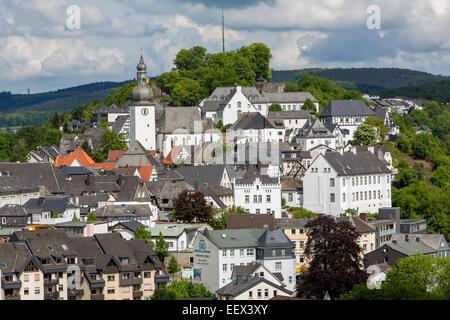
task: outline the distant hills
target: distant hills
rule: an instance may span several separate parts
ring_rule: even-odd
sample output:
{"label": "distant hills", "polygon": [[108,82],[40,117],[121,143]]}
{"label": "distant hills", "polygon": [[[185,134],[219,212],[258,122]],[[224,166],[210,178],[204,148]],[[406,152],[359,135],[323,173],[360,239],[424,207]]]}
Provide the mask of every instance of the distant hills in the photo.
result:
{"label": "distant hills", "polygon": [[48,92],[32,94],[12,94],[9,92],[0,92],[0,112],[3,113],[17,112],[34,111],[60,111],[71,110],[92,100],[97,99],[101,101],[107,96],[108,96],[112,88],[118,88],[132,80],[121,82],[97,82],[59,90]]}
{"label": "distant hills", "polygon": [[421,84],[404,87],[396,88],[382,91],[379,93],[381,98],[384,98],[396,96],[405,96],[411,98],[422,98],[428,100],[436,100],[442,103],[450,103],[450,80],[443,80],[441,81],[437,81],[429,82]]}
{"label": "distant hills", "polygon": [[450,80],[448,76],[435,75],[428,73],[406,69],[392,68],[341,68],[323,69],[317,68],[315,69],[306,69],[279,71],[272,71],[272,81],[277,82],[282,82],[287,81],[296,83],[299,79],[299,75],[303,72],[334,81],[338,85],[346,89],[374,92],[378,92],[389,89],[404,87],[421,84],[434,81]]}

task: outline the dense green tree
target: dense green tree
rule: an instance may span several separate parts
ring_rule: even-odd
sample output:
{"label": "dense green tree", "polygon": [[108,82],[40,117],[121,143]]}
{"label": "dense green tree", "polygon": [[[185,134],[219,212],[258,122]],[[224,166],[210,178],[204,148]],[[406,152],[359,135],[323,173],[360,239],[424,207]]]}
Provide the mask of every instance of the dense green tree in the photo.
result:
{"label": "dense green tree", "polygon": [[285,82],[285,85],[284,92],[295,92],[299,91],[298,88],[297,84],[290,82]]}
{"label": "dense green tree", "polygon": [[123,85],[122,87],[116,89],[112,89],[110,94],[106,99],[105,97],[104,105],[99,106],[99,108],[107,106],[114,104],[118,106],[124,103],[129,100],[131,100],[131,92],[133,88],[137,85],[137,81],[133,81]]}
{"label": "dense green tree", "polygon": [[403,159],[399,161],[398,169],[398,173],[396,176],[394,182],[393,180],[393,185],[397,188],[403,188],[416,183],[418,182],[418,178],[416,172],[410,168],[407,162]]}
{"label": "dense green tree", "polygon": [[376,143],[376,132],[373,126],[364,123],[360,125],[354,133],[354,139],[350,142],[354,145],[372,145]]}
{"label": "dense green tree", "polygon": [[277,112],[282,111],[282,106],[279,104],[271,104],[269,107],[269,111],[272,112]]}
{"label": "dense green tree", "polygon": [[316,112],[316,107],[313,102],[309,99],[306,99],[306,100],[302,107],[302,110],[310,110]]}
{"label": "dense green tree", "polygon": [[290,212],[292,212],[294,213],[290,216],[294,219],[307,218],[317,218],[318,216],[318,215],[309,210],[306,209],[301,207],[291,207],[287,210]]}
{"label": "dense green tree", "polygon": [[169,244],[165,241],[163,236],[161,232],[160,233],[159,235],[156,239],[154,247],[155,252],[158,257],[161,261],[163,263],[164,263],[164,259],[169,255],[168,247],[169,249]]}
{"label": "dense green tree", "polygon": [[199,100],[207,96],[207,91],[203,88],[200,85],[196,80],[192,80],[187,78],[181,78],[174,86],[171,92],[172,101],[173,105],[179,106],[180,105],[186,105],[190,106],[192,105],[196,105]]}
{"label": "dense green tree", "polygon": [[433,156],[434,152],[438,149],[440,144],[439,139],[435,137],[429,133],[421,133],[416,135],[415,135],[411,142],[411,148],[413,156],[418,159],[429,159],[430,156]]}
{"label": "dense green tree", "polygon": [[170,260],[167,269],[167,271],[170,275],[171,273],[173,278],[174,276],[174,274],[180,271],[180,268],[176,259],[172,256]]}
{"label": "dense green tree", "polygon": [[441,299],[446,300],[450,300],[450,259],[443,257],[438,257],[430,255],[424,256],[419,254],[410,257],[397,260],[393,267],[387,274],[386,281],[382,284],[380,289],[370,289],[365,285],[355,285],[352,290],[352,294],[343,296],[342,299],[353,300],[435,300]]}
{"label": "dense green tree", "polygon": [[255,78],[262,77],[269,81],[272,77],[271,75],[271,71],[269,67],[270,60],[272,57],[270,50],[264,43],[254,43],[249,46],[241,48],[236,52],[244,57],[250,62],[253,72],[254,70]]}
{"label": "dense green tree", "polygon": [[180,79],[181,78],[179,74],[174,70],[172,70],[172,71],[164,73],[159,76],[156,81],[156,85],[164,92],[168,94],[171,94],[174,86]]}
{"label": "dense green tree", "polygon": [[305,227],[309,230],[305,253],[310,262],[309,270],[300,275],[301,284],[297,287],[299,295],[308,294],[322,299],[327,292],[332,299],[349,292],[355,284],[365,283],[368,276],[361,268],[362,263],[361,258],[362,250],[358,242],[360,235],[355,227],[346,221],[342,221],[336,222],[333,218],[326,216],[321,216],[308,222]]}
{"label": "dense green tree", "polygon": [[141,239],[145,239],[154,249],[154,244],[151,237],[151,233],[150,231],[146,229],[144,225],[140,225],[142,226],[137,227],[134,233],[133,239],[137,239],[135,240]]}
{"label": "dense green tree", "polygon": [[383,122],[383,121],[375,116],[368,116],[364,123],[373,126],[377,131],[377,136],[379,140],[380,141],[384,141],[385,138],[388,133],[388,131]]}
{"label": "dense green tree", "polygon": [[169,284],[167,288],[157,288],[151,298],[153,300],[173,300],[185,298],[196,298],[211,297],[212,293],[202,284],[195,284],[190,281],[184,279],[182,280],[176,280]]}
{"label": "dense green tree", "polygon": [[194,70],[200,68],[198,67],[206,66],[207,51],[204,47],[196,46],[190,49],[183,49],[177,53],[174,60],[174,64],[178,70]]}
{"label": "dense green tree", "polygon": [[93,222],[98,221],[96,215],[92,212],[90,213],[89,214],[87,218],[87,221],[91,222],[91,221]]}
{"label": "dense green tree", "polygon": [[93,151],[88,141],[89,140],[84,140],[82,145],[81,146],[81,147],[91,158],[93,155]]}
{"label": "dense green tree", "polygon": [[444,166],[439,166],[433,173],[432,180],[433,184],[434,184],[442,188],[446,188],[450,193],[450,166],[446,165]]}

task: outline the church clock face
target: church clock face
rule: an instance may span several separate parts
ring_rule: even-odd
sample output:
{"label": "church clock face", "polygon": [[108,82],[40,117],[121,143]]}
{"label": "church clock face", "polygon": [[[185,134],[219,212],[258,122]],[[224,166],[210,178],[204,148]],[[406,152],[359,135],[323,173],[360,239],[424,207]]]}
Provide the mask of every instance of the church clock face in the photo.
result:
{"label": "church clock face", "polygon": [[143,108],[141,111],[142,115],[144,116],[148,115],[148,109],[147,108]]}

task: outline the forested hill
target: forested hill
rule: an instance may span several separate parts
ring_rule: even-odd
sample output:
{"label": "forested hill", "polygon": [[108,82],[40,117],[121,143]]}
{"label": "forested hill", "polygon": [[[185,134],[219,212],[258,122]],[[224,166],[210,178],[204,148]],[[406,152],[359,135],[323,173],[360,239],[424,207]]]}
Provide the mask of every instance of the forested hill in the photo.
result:
{"label": "forested hill", "polygon": [[299,75],[303,72],[334,81],[343,88],[355,90],[367,90],[371,92],[376,92],[388,89],[420,84],[433,81],[450,80],[450,77],[446,76],[435,75],[428,73],[406,69],[392,68],[348,68],[318,69],[308,69],[277,71],[272,71],[272,81],[277,82],[282,82],[287,81],[296,83],[299,79]]}
{"label": "forested hill", "polygon": [[126,81],[122,82],[97,82],[59,90],[48,92],[32,94],[12,94],[9,92],[0,92],[0,113],[32,111],[59,111],[70,110],[87,102],[96,99],[103,101],[104,98],[110,94],[112,88],[117,88],[130,81]]}
{"label": "forested hill", "polygon": [[391,89],[380,92],[380,96],[383,98],[397,96],[405,96],[411,98],[422,98],[428,100],[434,100],[438,101],[442,103],[450,103],[450,80],[444,80],[440,81],[427,82],[423,84]]}

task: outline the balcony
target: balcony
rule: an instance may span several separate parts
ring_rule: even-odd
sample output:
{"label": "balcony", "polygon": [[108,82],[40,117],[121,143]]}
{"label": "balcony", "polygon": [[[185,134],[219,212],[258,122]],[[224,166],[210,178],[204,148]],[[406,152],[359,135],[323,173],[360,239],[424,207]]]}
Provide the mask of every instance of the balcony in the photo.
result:
{"label": "balcony", "polygon": [[141,291],[133,291],[133,298],[138,298],[143,296],[143,292]]}
{"label": "balcony", "polygon": [[44,292],[44,300],[50,300],[59,298],[59,292]]}
{"label": "balcony", "polygon": [[44,279],[44,286],[53,286],[58,284],[58,279]]}
{"label": "balcony", "polygon": [[84,290],[82,289],[68,289],[68,296],[70,297],[83,296],[84,294]]}
{"label": "balcony", "polygon": [[19,280],[14,280],[8,281],[3,279],[2,282],[2,289],[20,289],[21,287],[21,281]]}
{"label": "balcony", "polygon": [[122,286],[139,285],[143,283],[143,279],[141,278],[135,278],[131,277],[128,279],[123,279],[122,276],[119,280],[119,285]]}
{"label": "balcony", "polygon": [[11,301],[20,300],[20,295],[9,295],[11,296],[6,296],[4,297],[6,301]]}
{"label": "balcony", "polygon": [[104,294],[91,294],[91,300],[104,300]]}

